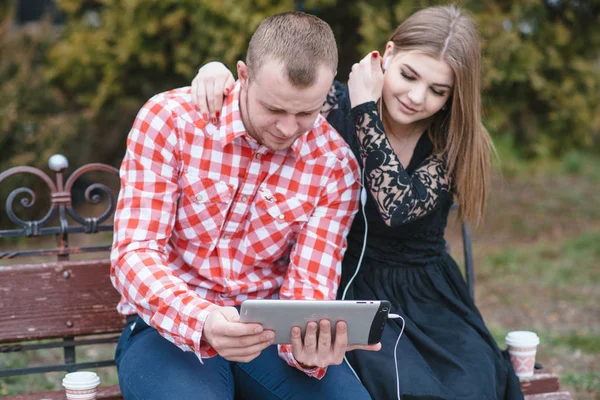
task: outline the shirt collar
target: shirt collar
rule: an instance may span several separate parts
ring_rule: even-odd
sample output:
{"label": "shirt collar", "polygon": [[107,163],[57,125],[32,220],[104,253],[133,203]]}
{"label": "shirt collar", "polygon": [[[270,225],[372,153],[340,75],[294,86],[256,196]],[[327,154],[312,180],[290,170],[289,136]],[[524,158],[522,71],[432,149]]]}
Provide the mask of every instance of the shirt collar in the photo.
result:
{"label": "shirt collar", "polygon": [[232,142],[237,138],[247,133],[247,132],[242,121],[240,109],[240,100],[241,86],[239,81],[237,81],[235,86],[231,93],[226,97],[222,107],[218,123],[219,123],[219,139],[222,146],[224,147]]}

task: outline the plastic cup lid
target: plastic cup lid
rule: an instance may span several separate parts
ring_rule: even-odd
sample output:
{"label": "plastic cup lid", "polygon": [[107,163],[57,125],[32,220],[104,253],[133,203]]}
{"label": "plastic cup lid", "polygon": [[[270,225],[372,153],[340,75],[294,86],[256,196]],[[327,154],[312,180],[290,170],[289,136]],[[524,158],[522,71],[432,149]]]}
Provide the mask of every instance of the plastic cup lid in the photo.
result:
{"label": "plastic cup lid", "polygon": [[518,347],[522,347],[537,346],[540,342],[539,338],[535,332],[527,331],[513,331],[509,332],[505,338],[505,343],[508,345]]}
{"label": "plastic cup lid", "polygon": [[67,388],[78,390],[90,389],[95,387],[99,385],[100,379],[95,372],[87,371],[79,371],[77,372],[69,373],[64,377],[62,381],[62,385]]}

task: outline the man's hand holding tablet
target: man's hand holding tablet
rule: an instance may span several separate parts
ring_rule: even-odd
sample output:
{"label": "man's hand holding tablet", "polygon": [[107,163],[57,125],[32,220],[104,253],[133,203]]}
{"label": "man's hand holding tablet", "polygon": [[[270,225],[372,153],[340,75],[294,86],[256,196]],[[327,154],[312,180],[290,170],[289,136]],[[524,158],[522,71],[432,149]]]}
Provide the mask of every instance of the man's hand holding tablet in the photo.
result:
{"label": "man's hand holding tablet", "polygon": [[292,328],[291,336],[292,352],[295,358],[302,366],[309,367],[326,367],[330,365],[338,365],[342,363],[346,352],[359,349],[361,350],[378,351],[381,349],[381,343],[369,345],[349,345],[347,325],[345,321],[338,321],[335,327],[335,338],[332,338],[331,331],[331,321],[324,319],[317,324],[316,322],[309,322],[306,327],[306,332],[303,341],[301,333],[301,329],[297,327]]}
{"label": "man's hand holding tablet", "polygon": [[236,308],[232,307],[220,307],[210,313],[204,324],[203,333],[203,339],[213,347],[219,355],[229,361],[244,362],[248,362],[257,357],[266,348],[274,342],[275,332],[268,330],[264,330],[260,324],[252,323],[240,323],[240,316]]}
{"label": "man's hand holding tablet", "polygon": [[372,351],[378,351],[381,347],[379,341],[387,319],[390,305],[388,301],[343,301],[285,300],[248,300],[241,303],[241,321],[251,324],[259,324],[266,330],[275,331],[274,343],[291,344],[294,358],[305,367],[323,367],[342,364],[345,352],[358,349]]}

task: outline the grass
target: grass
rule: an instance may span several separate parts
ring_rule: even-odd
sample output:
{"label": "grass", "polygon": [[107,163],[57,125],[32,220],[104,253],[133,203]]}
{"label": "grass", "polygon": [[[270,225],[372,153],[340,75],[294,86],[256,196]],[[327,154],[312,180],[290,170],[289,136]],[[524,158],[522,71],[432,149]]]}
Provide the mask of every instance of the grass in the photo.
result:
{"label": "grass", "polygon": [[568,238],[558,243],[554,240],[545,240],[531,246],[519,247],[514,246],[487,254],[481,269],[482,273],[502,274],[509,280],[516,284],[524,278],[535,280],[537,285],[554,288],[569,287],[594,286],[600,283],[600,270],[597,263],[600,258],[600,230],[584,232],[580,235]]}
{"label": "grass", "polygon": [[[55,386],[55,382],[58,377],[52,380],[51,374],[45,374],[43,375],[17,376],[4,378],[0,378],[0,396],[4,396],[18,394],[26,392],[28,388],[35,388],[36,391],[52,390]],[[22,353],[12,353],[4,354],[0,360],[0,368],[22,368],[31,365],[39,365],[47,361],[53,363],[59,356],[55,351],[46,351],[44,352],[35,352],[38,354],[28,354],[34,352]],[[53,375],[57,375],[55,372]]]}
{"label": "grass", "polygon": [[[52,373],[37,374],[0,378],[0,397],[31,392],[58,390],[61,386],[61,380],[66,372],[50,372]],[[46,349],[44,350],[29,351],[20,353],[11,353],[3,354],[0,360],[0,369],[8,369],[21,368],[29,366],[36,366],[49,365],[57,363],[62,363],[62,349]],[[99,345],[81,346],[76,349],[76,356],[77,362],[84,362],[111,359],[114,355],[115,344],[103,344]],[[100,376],[102,386],[108,386],[117,384],[118,380],[115,367],[104,367],[94,371]]]}
{"label": "grass", "polygon": [[[52,236],[46,236],[34,238],[21,237],[13,238],[0,242],[0,252],[7,251],[15,252],[31,249],[41,250],[42,249],[57,249],[58,247],[56,238]],[[112,232],[99,232],[92,235],[73,234],[69,236],[69,247],[76,248],[86,246],[110,246],[112,242]],[[19,264],[37,263],[55,261],[57,257],[53,256],[35,255],[37,256],[22,256],[9,259],[0,259],[0,266]],[[100,251],[96,252],[90,252],[70,255],[70,260],[74,261],[78,260],[97,259],[103,259],[107,257],[107,251]],[[49,224],[49,226],[57,226],[55,225]]]}
{"label": "grass", "polygon": [[586,392],[590,394],[595,393],[600,393],[600,376],[598,373],[590,372],[585,372],[583,373],[567,373],[561,378],[561,382],[567,385],[580,388]]}
{"label": "grass", "polygon": [[600,278],[600,230],[594,230],[566,237],[561,240],[542,240],[531,245],[507,243],[506,247],[480,256],[483,260],[478,265],[478,277],[477,296],[478,304],[492,334],[501,348],[505,348],[504,339],[509,330],[534,330],[540,337],[537,359],[546,369],[560,373],[562,386],[572,392],[575,399],[596,399],[600,394],[600,316],[599,310],[600,293],[597,289]]}
{"label": "grass", "polygon": [[[583,333],[557,334],[538,332],[538,336],[540,337],[540,346],[551,348],[561,347],[567,350],[575,352],[580,351],[586,354],[595,355],[600,355],[600,339],[597,335],[589,333]],[[503,328],[488,326],[494,338],[500,347],[505,348],[504,339],[509,330]]]}
{"label": "grass", "polygon": [[[534,330],[541,340],[537,358],[545,368],[560,374],[562,387],[571,392],[575,399],[600,399],[599,377],[600,373],[600,248],[600,201],[598,195],[600,180],[600,163],[597,156],[570,153],[560,160],[541,160],[535,163],[527,163],[510,151],[506,144],[500,142],[498,149],[502,162],[493,181],[486,219],[483,225],[473,230],[473,243],[476,278],[476,302],[490,330],[501,348],[505,348],[504,337],[510,330]],[[446,233],[453,249],[461,247],[460,232],[457,225],[452,223]]]}

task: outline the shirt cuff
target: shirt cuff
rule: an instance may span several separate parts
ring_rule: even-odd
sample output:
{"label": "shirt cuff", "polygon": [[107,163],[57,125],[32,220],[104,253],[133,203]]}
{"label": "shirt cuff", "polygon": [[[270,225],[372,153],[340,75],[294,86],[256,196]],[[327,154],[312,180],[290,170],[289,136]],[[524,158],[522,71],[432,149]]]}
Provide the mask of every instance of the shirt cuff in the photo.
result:
{"label": "shirt cuff", "polygon": [[203,335],[204,325],[208,316],[212,311],[216,310],[220,307],[214,304],[209,304],[208,306],[198,313],[194,317],[190,317],[191,323],[185,324],[193,328],[194,331],[193,336],[193,350],[201,361],[201,363],[203,358],[208,358],[216,356],[217,354],[216,350],[205,340]]}
{"label": "shirt cuff", "polygon": [[309,368],[305,368],[299,364],[297,360],[295,359],[291,350],[291,345],[286,344],[278,345],[278,352],[280,357],[289,365],[303,372],[308,376],[316,378],[320,380],[325,374],[328,368],[313,367]]}

